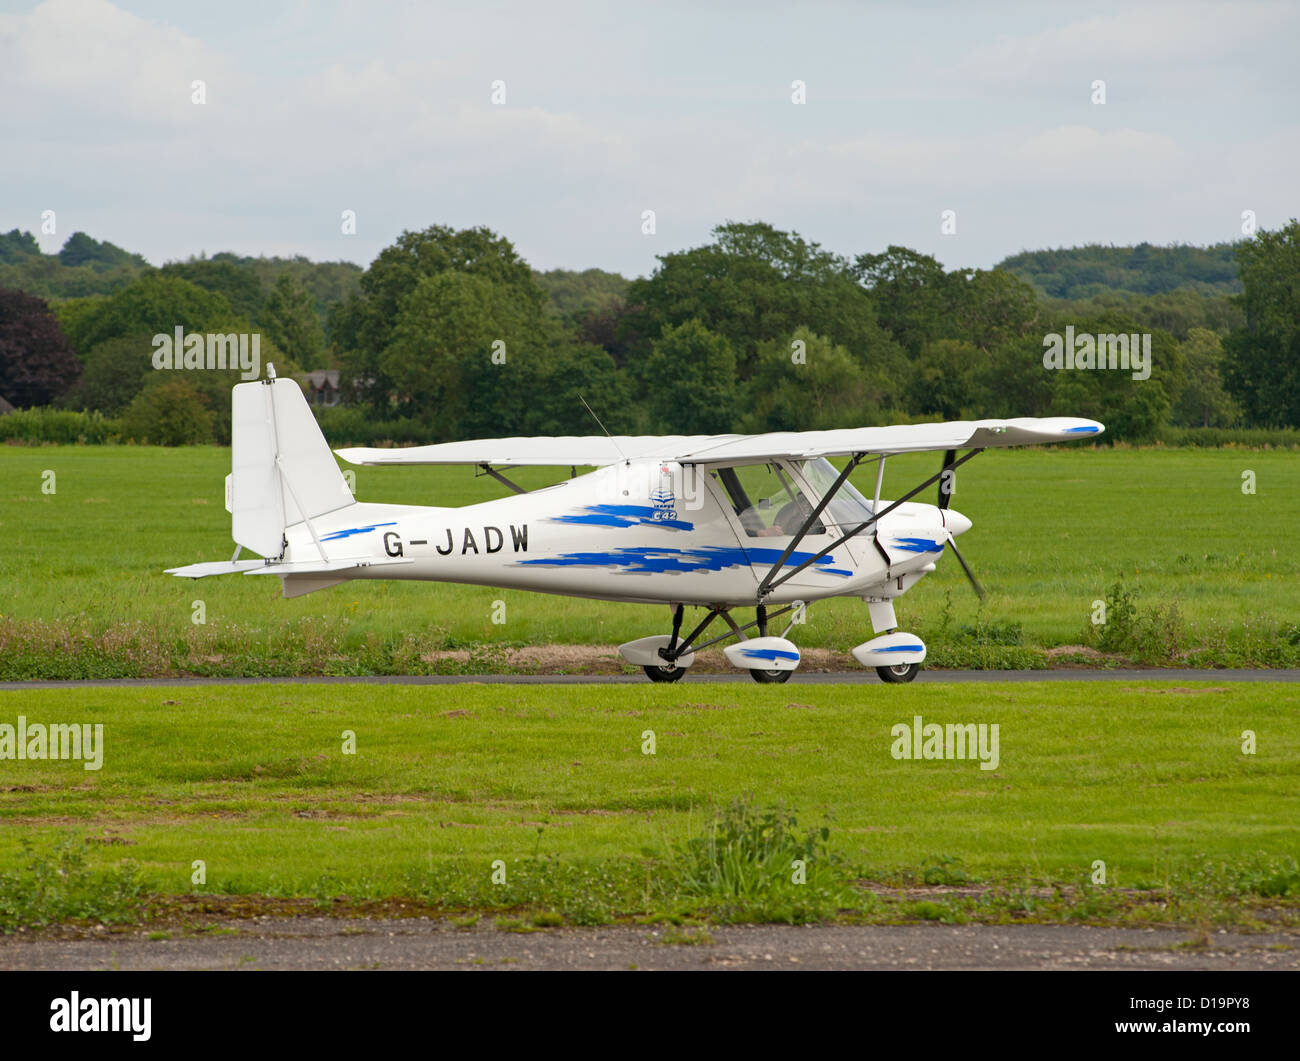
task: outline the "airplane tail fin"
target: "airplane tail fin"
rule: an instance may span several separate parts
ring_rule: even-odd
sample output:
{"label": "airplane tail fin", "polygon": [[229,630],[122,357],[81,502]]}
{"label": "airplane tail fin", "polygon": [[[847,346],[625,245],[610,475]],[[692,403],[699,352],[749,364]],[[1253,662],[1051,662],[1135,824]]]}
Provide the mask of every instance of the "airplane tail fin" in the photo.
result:
{"label": "airplane tail fin", "polygon": [[268,380],[236,384],[232,392],[232,471],[226,482],[226,505],[232,516],[232,537],[239,545],[270,559],[282,555],[285,530],[356,503],[354,498],[296,380],[272,378]]}

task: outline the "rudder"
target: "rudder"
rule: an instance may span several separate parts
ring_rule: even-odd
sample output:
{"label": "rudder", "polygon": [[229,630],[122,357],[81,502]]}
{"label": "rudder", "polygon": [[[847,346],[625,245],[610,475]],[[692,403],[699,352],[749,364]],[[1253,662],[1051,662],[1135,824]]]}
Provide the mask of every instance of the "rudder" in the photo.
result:
{"label": "rudder", "polygon": [[237,384],[232,391],[232,471],[228,482],[227,505],[232,515],[232,536],[235,542],[269,559],[281,555],[285,529],[355,504],[355,500],[298,384],[293,379],[273,379]]}

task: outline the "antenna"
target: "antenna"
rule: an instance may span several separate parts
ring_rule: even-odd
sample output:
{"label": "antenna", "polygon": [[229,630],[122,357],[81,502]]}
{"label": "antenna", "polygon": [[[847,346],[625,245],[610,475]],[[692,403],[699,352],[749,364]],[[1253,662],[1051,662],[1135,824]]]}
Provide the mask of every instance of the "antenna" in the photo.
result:
{"label": "antenna", "polygon": [[619,446],[616,440],[601,421],[581,394],[579,394],[579,399],[601,429],[610,440],[616,450],[623,459],[625,463],[630,463]]}

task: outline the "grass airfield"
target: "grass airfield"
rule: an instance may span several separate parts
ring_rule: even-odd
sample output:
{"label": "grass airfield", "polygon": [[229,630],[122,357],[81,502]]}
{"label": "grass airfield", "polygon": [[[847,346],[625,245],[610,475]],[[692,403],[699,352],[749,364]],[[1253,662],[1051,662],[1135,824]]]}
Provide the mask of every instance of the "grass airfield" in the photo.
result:
{"label": "grass airfield", "polygon": [[[511,930],[626,920],[1048,922],[1255,927],[1300,925],[1299,689],[1283,683],[1225,683],[1205,682],[1036,683],[904,686],[712,684],[702,673],[676,686],[262,686],[29,690],[0,692],[0,722],[103,722],[104,767],[86,772],[80,762],[0,759],[0,928],[180,918],[197,931],[216,912],[431,911],[471,922],[486,915]],[[454,586],[357,583],[286,602],[261,579],[174,580],[162,568],[231,554],[223,491],[228,450],[126,447],[7,447],[0,455],[0,670],[4,679],[216,674],[278,675],[430,672],[459,652],[458,669],[500,670],[503,647],[607,645],[666,630],[664,610]],[[900,621],[929,641],[934,661],[967,630],[1017,630],[1016,653],[1088,642],[1092,604],[1122,579],[1162,636],[1191,664],[1294,665],[1299,561],[1286,533],[1300,521],[1300,470],[1293,452],[1054,449],[985,453],[961,471],[954,505],[975,521],[961,548],[992,595],[982,610],[950,560],[899,603]],[[359,499],[455,505],[500,496],[500,486],[465,469],[357,469]],[[895,760],[891,726],[923,721],[1000,727],[998,769],[967,759]],[[796,642],[843,653],[870,633],[860,601],[817,604]],[[933,455],[890,459],[885,494],[896,496],[938,469]],[[517,471],[526,486],[544,485],[546,471]],[[506,601],[506,623],[491,622],[497,599]]]}
{"label": "grass airfield", "polygon": [[[287,601],[269,580],[231,577],[192,581],[163,575],[164,568],[232,555],[223,489],[230,453],[214,448],[6,447],[0,454],[0,526],[8,545],[0,556],[0,679],[196,675],[436,672],[438,652],[469,651],[478,669],[504,669],[498,654],[504,647],[543,644],[608,645],[667,630],[666,610],[447,584],[354,583]],[[1152,635],[1174,653],[1201,648],[1209,665],[1295,666],[1300,650],[1277,632],[1300,634],[1300,560],[1287,532],[1300,524],[1300,459],[1285,451],[1055,448],[989,451],[960,470],[954,505],[975,521],[961,548],[991,595],[982,609],[950,557],[898,603],[899,621],[928,640],[937,665],[963,629],[1013,628],[1024,647],[1047,648],[1088,642],[1093,605],[1119,578],[1136,596],[1136,606],[1164,611]],[[460,505],[502,496],[502,486],[466,468],[356,468],[356,494],[361,500]],[[846,652],[871,634],[865,607],[854,598],[817,603],[795,636],[801,646]],[[938,470],[936,454],[889,458],[884,494],[896,496]],[[1020,666],[1015,657],[985,661],[971,654],[946,661],[953,666]],[[520,469],[513,473],[529,488],[554,480],[554,469]],[[1242,475],[1254,472],[1256,494],[1242,494]],[[194,624],[194,601],[203,600],[204,624]],[[42,493],[47,471],[54,474],[55,494]]]}
{"label": "grass airfield", "polygon": [[[31,690],[3,693],[3,722],[103,722],[103,766],[90,772],[78,761],[0,761],[0,917],[15,923],[192,915],[197,911],[403,908],[460,917],[497,916],[506,927],[651,920],[1070,921],[1250,926],[1300,924],[1300,725],[1300,687],[1279,683],[1151,683],[1068,682],[930,686],[758,686],[689,682],[675,686],[230,686]],[[999,725],[998,769],[982,770],[978,759],[897,760],[890,728],[920,715],[925,722]],[[1246,730],[1255,733],[1255,754],[1242,754]],[[44,880],[44,915],[31,897]],[[793,881],[795,859],[805,861],[804,881]]]}

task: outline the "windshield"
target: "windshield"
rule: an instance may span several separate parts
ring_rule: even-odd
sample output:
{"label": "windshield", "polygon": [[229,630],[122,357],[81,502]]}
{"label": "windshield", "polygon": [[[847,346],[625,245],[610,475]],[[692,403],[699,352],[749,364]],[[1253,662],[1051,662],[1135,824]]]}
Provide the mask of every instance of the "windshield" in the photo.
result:
{"label": "windshield", "polygon": [[[872,514],[871,502],[862,495],[850,482],[846,481],[824,511],[830,519],[842,529],[847,530],[869,519]],[[839,472],[825,457],[802,462],[801,473],[819,498],[824,497],[839,476]]]}
{"label": "windshield", "polygon": [[[798,533],[814,507],[790,480],[786,471],[776,464],[765,464],[714,469],[712,473],[726,493],[748,537],[790,537]],[[820,520],[809,529],[809,534],[825,534],[825,529]]]}

